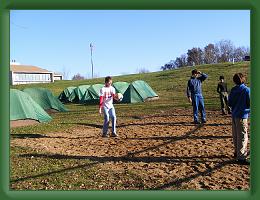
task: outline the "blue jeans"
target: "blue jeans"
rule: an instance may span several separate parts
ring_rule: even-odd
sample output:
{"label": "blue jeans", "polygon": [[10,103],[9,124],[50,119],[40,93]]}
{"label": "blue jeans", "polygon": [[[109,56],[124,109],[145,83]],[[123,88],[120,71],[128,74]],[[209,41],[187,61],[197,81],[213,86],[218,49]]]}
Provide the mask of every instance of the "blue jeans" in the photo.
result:
{"label": "blue jeans", "polygon": [[198,122],[199,121],[198,118],[198,111],[200,111],[201,115],[201,119],[202,121],[206,121],[206,114],[204,104],[204,100],[202,95],[200,94],[198,95],[192,95],[192,100],[193,112],[194,122]]}
{"label": "blue jeans", "polygon": [[114,107],[113,107],[109,109],[105,107],[104,108],[104,119],[103,130],[103,134],[107,134],[109,125],[109,119],[111,116],[112,124],[112,133],[115,134],[116,134],[116,115]]}

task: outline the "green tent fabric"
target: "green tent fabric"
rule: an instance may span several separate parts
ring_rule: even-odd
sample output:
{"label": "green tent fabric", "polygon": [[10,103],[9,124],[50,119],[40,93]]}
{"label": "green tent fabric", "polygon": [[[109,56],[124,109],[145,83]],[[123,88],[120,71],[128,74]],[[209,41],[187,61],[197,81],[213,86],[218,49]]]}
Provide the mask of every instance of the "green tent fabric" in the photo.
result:
{"label": "green tent fabric", "polygon": [[68,87],[63,90],[60,94],[58,98],[59,100],[66,103],[69,102],[69,98],[71,94],[74,90],[76,87],[72,86],[73,87]]}
{"label": "green tent fabric", "polygon": [[153,90],[145,81],[141,80],[138,80],[131,83],[125,92],[124,95],[122,102],[123,103],[133,103],[142,102],[150,100],[159,98],[158,96]]}
{"label": "green tent fabric", "polygon": [[94,102],[95,98],[95,96],[91,94],[88,90],[88,88],[79,102],[80,103],[82,104],[87,103]]}
{"label": "green tent fabric", "polygon": [[116,93],[120,93],[124,95],[125,91],[126,91],[130,84],[126,82],[117,82],[113,83],[113,85],[114,89],[115,87]]}
{"label": "green tent fabric", "polygon": [[53,95],[51,91],[45,88],[27,88],[22,91],[30,95],[36,103],[37,103],[45,110],[51,109],[55,109],[55,110],[63,112],[68,111],[62,103]]}
{"label": "green tent fabric", "polygon": [[36,120],[40,122],[47,122],[51,120],[53,119],[45,112],[41,106],[34,101],[30,95],[26,93],[16,89],[10,89],[10,120],[32,119]]}
{"label": "green tent fabric", "polygon": [[71,102],[77,103],[81,102],[81,100],[83,97],[85,93],[90,86],[91,85],[81,85],[79,86],[73,90],[73,91],[69,97],[68,101],[69,100]]}
{"label": "green tent fabric", "polygon": [[100,89],[105,85],[103,84],[96,84],[92,85],[88,88],[83,97],[81,101],[81,103],[88,103],[86,104],[98,103],[99,101],[99,97]]}

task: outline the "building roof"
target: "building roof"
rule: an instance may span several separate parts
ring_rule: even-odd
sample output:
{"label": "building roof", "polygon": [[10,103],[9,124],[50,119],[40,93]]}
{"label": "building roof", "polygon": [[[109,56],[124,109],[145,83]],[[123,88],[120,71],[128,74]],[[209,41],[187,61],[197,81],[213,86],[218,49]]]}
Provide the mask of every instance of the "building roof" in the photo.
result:
{"label": "building roof", "polygon": [[52,73],[52,72],[45,69],[40,68],[35,66],[27,65],[12,65],[11,63],[10,67],[10,71],[15,72],[26,72],[41,73]]}
{"label": "building roof", "polygon": [[62,74],[56,73],[54,71],[54,76],[64,76]]}

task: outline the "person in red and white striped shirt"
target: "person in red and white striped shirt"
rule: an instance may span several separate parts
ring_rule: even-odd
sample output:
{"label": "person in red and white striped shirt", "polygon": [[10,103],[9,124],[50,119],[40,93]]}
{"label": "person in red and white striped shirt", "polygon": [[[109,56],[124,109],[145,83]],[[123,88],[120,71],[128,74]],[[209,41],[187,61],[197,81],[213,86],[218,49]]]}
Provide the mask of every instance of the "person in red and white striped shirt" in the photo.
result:
{"label": "person in red and white striped shirt", "polygon": [[100,97],[99,112],[101,115],[103,109],[104,116],[103,133],[102,137],[108,137],[109,118],[111,117],[112,123],[112,137],[116,137],[118,136],[116,132],[116,116],[115,109],[113,105],[113,100],[115,97],[115,89],[112,85],[112,79],[110,76],[106,76],[108,77],[105,77],[105,86],[101,88],[100,93]]}

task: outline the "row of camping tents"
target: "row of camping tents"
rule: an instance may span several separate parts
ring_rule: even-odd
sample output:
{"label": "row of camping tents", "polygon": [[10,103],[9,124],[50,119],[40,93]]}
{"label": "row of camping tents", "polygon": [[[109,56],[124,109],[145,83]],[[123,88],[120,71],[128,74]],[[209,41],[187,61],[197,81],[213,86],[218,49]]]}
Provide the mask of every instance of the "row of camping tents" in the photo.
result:
{"label": "row of camping tents", "polygon": [[[15,89],[10,89],[10,121],[29,119],[35,120],[41,122],[47,122],[51,120],[51,116],[47,112],[50,110],[54,110],[63,112],[68,111],[65,107],[60,101],[66,102],[89,103],[97,103],[99,100],[99,94],[100,90],[103,86],[103,84],[95,84],[90,86],[88,85],[84,85],[76,87],[70,87],[65,89],[60,95],[58,100],[48,89],[42,88],[27,88],[22,91]],[[153,99],[158,98],[158,96],[148,84],[144,81],[135,81],[130,84],[126,82],[116,82],[112,85],[115,87],[117,93],[122,93],[124,97],[122,101],[124,103],[131,103],[142,102]]]}
{"label": "row of camping tents", "polygon": [[[120,103],[133,103],[142,102],[159,98],[157,94],[154,91],[145,81],[141,80],[138,80],[131,83],[123,82],[117,82],[113,83],[113,87],[115,88],[116,92],[116,93],[120,93],[123,94],[123,99]],[[88,104],[94,104],[99,102],[99,97],[100,89],[105,85],[103,84],[96,84],[92,85],[81,85],[77,87],[70,87],[66,88],[61,92],[59,96],[59,100],[65,103],[71,102],[75,103]]]}
{"label": "row of camping tents", "polygon": [[51,120],[52,118],[47,112],[51,110],[59,111],[63,112],[68,111],[65,107],[48,89],[42,88],[27,88],[23,90],[23,91],[15,89],[10,89],[10,119],[11,121],[18,120],[30,119],[35,120],[41,122],[47,122]]}

